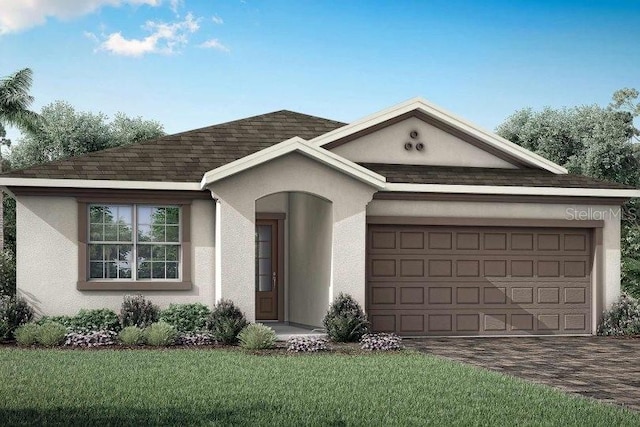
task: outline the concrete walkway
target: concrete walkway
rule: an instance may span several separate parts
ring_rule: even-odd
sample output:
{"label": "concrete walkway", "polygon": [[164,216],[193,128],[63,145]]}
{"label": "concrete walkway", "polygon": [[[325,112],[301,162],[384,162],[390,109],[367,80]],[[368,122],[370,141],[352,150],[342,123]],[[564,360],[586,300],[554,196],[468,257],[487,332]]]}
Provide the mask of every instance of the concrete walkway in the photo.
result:
{"label": "concrete walkway", "polygon": [[286,323],[266,323],[265,321],[264,325],[271,327],[276,333],[278,341],[286,341],[293,337],[303,336],[323,338],[326,338],[326,335],[322,329],[315,329],[303,327],[295,325],[290,325]]}
{"label": "concrete walkway", "polygon": [[426,353],[444,357],[522,378],[527,380],[552,386],[569,393],[575,393],[640,411],[640,338],[630,339],[603,337],[576,337],[506,338],[444,338],[404,339],[405,346]]}

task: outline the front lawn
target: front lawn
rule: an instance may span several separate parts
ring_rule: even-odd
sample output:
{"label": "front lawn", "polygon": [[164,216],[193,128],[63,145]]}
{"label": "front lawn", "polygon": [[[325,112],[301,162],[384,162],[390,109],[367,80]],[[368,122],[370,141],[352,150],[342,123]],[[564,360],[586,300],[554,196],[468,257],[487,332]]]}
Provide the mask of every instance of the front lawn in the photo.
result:
{"label": "front lawn", "polygon": [[640,425],[640,414],[577,397],[495,373],[436,358],[408,352],[357,356],[331,354],[288,356],[258,356],[232,350],[28,350],[5,348],[0,350],[0,425],[60,424],[65,425],[138,425],[149,424],[216,425],[414,425],[418,424],[447,425]]}

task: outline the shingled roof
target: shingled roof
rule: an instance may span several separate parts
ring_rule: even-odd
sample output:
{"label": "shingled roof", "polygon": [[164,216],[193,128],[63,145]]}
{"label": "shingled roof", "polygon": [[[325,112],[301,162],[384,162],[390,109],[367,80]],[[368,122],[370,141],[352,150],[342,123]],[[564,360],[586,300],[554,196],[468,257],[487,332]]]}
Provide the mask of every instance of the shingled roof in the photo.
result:
{"label": "shingled roof", "polygon": [[175,134],[128,146],[114,148],[10,172],[2,175],[7,177],[63,179],[186,182],[200,182],[204,173],[223,165],[298,135],[304,139],[311,139],[345,125],[340,122],[290,111],[283,110]]}
{"label": "shingled roof", "polygon": [[539,187],[584,188],[609,189],[632,189],[632,187],[613,182],[603,181],[581,175],[569,174],[556,174],[540,169],[509,169],[415,165],[359,163],[363,166],[386,177],[388,182],[393,183],[464,185],[506,186]]}

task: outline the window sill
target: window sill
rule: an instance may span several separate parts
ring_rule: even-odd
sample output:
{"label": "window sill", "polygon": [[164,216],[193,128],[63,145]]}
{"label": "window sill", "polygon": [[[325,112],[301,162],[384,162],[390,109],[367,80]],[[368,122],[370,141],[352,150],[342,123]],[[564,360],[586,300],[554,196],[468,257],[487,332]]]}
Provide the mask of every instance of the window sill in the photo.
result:
{"label": "window sill", "polygon": [[83,291],[118,291],[122,290],[131,291],[184,291],[192,289],[192,283],[189,281],[177,282],[167,282],[121,281],[115,281],[111,282],[107,281],[77,281],[77,289]]}

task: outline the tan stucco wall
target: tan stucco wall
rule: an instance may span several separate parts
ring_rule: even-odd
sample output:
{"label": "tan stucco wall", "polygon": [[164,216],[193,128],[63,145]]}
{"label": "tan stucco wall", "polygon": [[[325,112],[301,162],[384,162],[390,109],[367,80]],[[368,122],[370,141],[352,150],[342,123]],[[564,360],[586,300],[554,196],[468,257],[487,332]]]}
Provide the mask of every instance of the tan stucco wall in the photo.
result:
{"label": "tan stucco wall", "polygon": [[[77,204],[74,198],[21,196],[17,198],[17,279],[18,293],[31,302],[40,315],[72,315],[82,308],[110,308],[118,311],[124,294],[139,292],[111,291],[78,291],[75,286],[78,279],[78,245]],[[144,291],[145,295],[162,308],[172,303],[184,303],[199,302],[210,305],[214,302],[214,222],[215,214],[213,201],[195,200],[192,205],[192,271],[193,289],[189,291]]]}
{"label": "tan stucco wall", "polygon": [[[464,141],[417,118],[413,117],[387,127],[334,148],[333,152],[353,161],[358,162],[405,164],[415,164],[501,168],[515,168],[515,166],[487,152]],[[404,149],[405,142],[412,142],[413,146],[418,142],[422,142],[425,146],[424,151],[418,151],[414,148],[408,151]],[[413,141],[408,134],[413,130],[419,131],[419,137]]]}
{"label": "tan stucco wall", "polygon": [[289,246],[290,250],[288,303],[289,309],[288,321],[300,324],[319,327],[328,308],[330,300],[332,224],[332,208],[331,203],[317,197],[302,193],[291,193],[289,208],[290,215],[289,226]]}
{"label": "tan stucco wall", "polygon": [[[618,206],[533,203],[493,203],[430,201],[373,200],[367,208],[367,214],[371,216],[445,217],[486,218],[527,219],[582,220],[604,220],[603,235],[603,270],[602,274],[604,289],[596,294],[603,294],[602,306],[609,307],[619,296],[621,291],[620,284],[621,255],[620,250],[620,214]],[[594,321],[601,314],[597,312],[594,317]]]}
{"label": "tan stucco wall", "polygon": [[365,291],[365,268],[366,206],[376,190],[372,187],[297,153],[292,153],[212,184],[209,188],[218,201],[220,222],[217,229],[219,233],[220,269],[217,276],[221,278],[220,297],[234,300],[252,321],[255,317],[254,266],[254,235],[255,201],[267,195],[282,192],[302,192],[316,195],[332,202],[332,216],[333,220],[331,277],[330,296],[343,292],[351,293],[359,302],[364,303]]}

